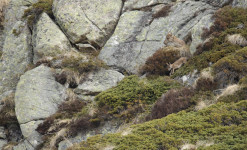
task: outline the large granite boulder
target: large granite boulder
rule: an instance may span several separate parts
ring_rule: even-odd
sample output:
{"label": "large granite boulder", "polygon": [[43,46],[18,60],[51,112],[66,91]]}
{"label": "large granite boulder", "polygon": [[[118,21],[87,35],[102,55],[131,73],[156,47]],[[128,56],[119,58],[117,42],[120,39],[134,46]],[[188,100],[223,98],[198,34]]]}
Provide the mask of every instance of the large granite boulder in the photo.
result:
{"label": "large granite boulder", "polygon": [[[114,33],[102,49],[99,55],[99,58],[104,61],[110,66],[112,66],[125,69],[128,72],[136,74],[141,66],[145,63],[146,59],[156,52],[159,48],[164,46],[163,42],[165,39],[168,32],[171,32],[175,35],[181,39],[185,39],[190,34],[192,29],[203,17],[214,13],[215,9],[211,5],[201,2],[187,1],[185,2],[179,2],[171,8],[169,15],[166,17],[157,18],[152,21],[152,16],[149,12],[139,11],[128,11],[121,15],[119,22]],[[198,28],[205,28],[204,24]]]}
{"label": "large granite boulder", "polygon": [[5,40],[3,48],[3,54],[0,63],[0,100],[4,97],[8,95],[13,90],[14,90],[19,80],[20,75],[24,73],[28,66],[32,61],[32,54],[31,39],[31,35],[30,31],[25,23],[24,23],[20,21],[16,22],[12,29],[13,30],[8,31]]}
{"label": "large granite boulder", "polygon": [[36,146],[41,143],[41,138],[38,132],[34,131],[37,127],[43,120],[56,112],[58,108],[58,105],[62,103],[66,98],[66,89],[62,85],[55,81],[55,78],[50,68],[46,67],[42,65],[36,68],[25,73],[20,79],[17,86],[15,97],[15,107],[16,115],[22,131],[23,136],[27,139],[32,146]]}
{"label": "large granite boulder", "polygon": [[46,13],[43,13],[37,23],[34,27],[33,33],[32,36],[32,40],[34,56],[33,60],[35,64],[40,58],[42,58],[44,56],[54,56],[65,53],[65,52],[70,50],[71,46],[69,41],[62,31],[59,28],[50,18]]}
{"label": "large granite boulder", "polygon": [[116,71],[112,70],[110,70],[100,69],[100,70],[93,72],[90,73],[82,84],[79,85],[75,90],[75,92],[79,94],[90,95],[94,95],[106,90],[113,87],[117,85],[117,83],[123,79],[124,77],[124,75]]}
{"label": "large granite boulder", "polygon": [[54,0],[53,7],[53,12],[57,22],[63,30],[68,36],[71,42],[75,44],[80,43],[88,43],[96,47],[102,47],[105,43],[114,30],[119,18],[123,3],[122,0],[85,0],[81,1],[75,0]]}

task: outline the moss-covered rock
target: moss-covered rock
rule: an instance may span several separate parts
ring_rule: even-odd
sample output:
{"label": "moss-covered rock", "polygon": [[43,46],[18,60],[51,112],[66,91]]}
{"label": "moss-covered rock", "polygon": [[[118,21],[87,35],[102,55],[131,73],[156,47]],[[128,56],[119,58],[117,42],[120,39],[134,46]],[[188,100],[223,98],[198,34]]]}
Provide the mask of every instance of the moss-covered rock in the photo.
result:
{"label": "moss-covered rock", "polygon": [[170,79],[165,77],[159,77],[156,79],[139,79],[138,76],[133,75],[123,79],[117,86],[101,93],[95,98],[99,105],[101,107],[106,106],[105,105],[110,107],[112,111],[110,112],[115,113],[117,113],[124,109],[125,109],[129,106],[131,106],[142,103],[147,104],[151,104],[155,102],[163,93],[172,88],[180,86],[179,85],[179,84],[173,80]]}
{"label": "moss-covered rock", "polygon": [[179,149],[185,143],[189,143],[194,144],[198,141],[213,141],[213,144],[207,147],[199,147],[199,149],[245,149],[247,141],[247,134],[246,130],[247,124],[247,100],[244,100],[237,103],[219,103],[197,112],[188,112],[182,111],[177,114],[171,114],[164,118],[155,120],[141,124],[132,126],[129,134],[124,136],[120,133],[102,135],[98,135],[93,137],[88,138],[88,140],[81,143],[81,144],[74,147],[72,149],[88,150],[101,149],[99,148],[110,146],[108,145],[114,146],[114,149],[122,150],[127,149],[131,150],[138,149],[150,149],[154,150],[161,149]]}

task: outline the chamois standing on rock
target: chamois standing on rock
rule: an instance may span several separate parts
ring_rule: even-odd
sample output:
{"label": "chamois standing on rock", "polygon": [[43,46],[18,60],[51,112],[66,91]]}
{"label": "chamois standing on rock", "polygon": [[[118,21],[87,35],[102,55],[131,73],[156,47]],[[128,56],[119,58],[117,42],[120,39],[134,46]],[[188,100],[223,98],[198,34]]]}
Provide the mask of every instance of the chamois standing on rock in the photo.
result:
{"label": "chamois standing on rock", "polygon": [[170,46],[176,48],[180,53],[181,57],[186,57],[190,58],[191,56],[190,50],[189,48],[184,41],[178,38],[171,33],[168,33],[164,42],[164,43],[166,46]]}

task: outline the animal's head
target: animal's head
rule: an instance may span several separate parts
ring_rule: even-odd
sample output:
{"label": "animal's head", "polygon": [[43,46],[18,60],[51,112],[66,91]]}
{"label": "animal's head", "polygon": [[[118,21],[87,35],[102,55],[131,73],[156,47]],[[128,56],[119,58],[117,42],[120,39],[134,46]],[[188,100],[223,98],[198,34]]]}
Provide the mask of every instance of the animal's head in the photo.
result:
{"label": "animal's head", "polygon": [[172,67],[173,66],[169,63],[167,63],[168,72],[169,71],[171,71]]}
{"label": "animal's head", "polygon": [[164,43],[165,44],[167,45],[170,41],[172,41],[174,36],[173,35],[170,31],[167,35],[165,40]]}

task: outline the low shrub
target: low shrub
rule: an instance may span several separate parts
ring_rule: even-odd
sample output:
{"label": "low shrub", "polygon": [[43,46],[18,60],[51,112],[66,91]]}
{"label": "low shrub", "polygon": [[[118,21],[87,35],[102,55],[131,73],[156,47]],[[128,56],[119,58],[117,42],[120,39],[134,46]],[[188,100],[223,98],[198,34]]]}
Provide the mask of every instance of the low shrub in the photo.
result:
{"label": "low shrub", "polygon": [[143,74],[147,73],[149,75],[169,75],[170,70],[169,72],[168,68],[167,63],[173,63],[180,58],[180,52],[174,48],[170,47],[166,47],[158,50],[150,57],[149,57],[145,63],[145,65],[140,69],[140,73]]}
{"label": "low shrub", "polygon": [[153,14],[152,15],[153,18],[157,18],[164,17],[168,16],[171,8],[173,6],[171,5],[166,5],[163,7],[158,11]]}
{"label": "low shrub", "polygon": [[196,84],[195,89],[199,91],[211,91],[216,89],[217,87],[217,83],[213,80],[212,80],[209,78],[199,78],[196,82]]}
{"label": "low shrub", "polygon": [[190,112],[182,111],[176,114],[171,114],[161,119],[152,120],[152,121],[141,124],[131,126],[131,133],[124,136],[120,133],[108,134],[102,135],[98,135],[88,138],[87,141],[83,141],[75,147],[69,148],[74,150],[78,149],[82,150],[95,149],[100,149],[108,146],[113,145],[115,149],[123,150],[124,149],[180,149],[184,143],[188,143],[195,144],[199,141],[213,141],[213,143],[207,147],[200,147],[203,149],[245,149],[247,145],[247,139],[245,138],[247,135],[246,129],[247,123],[247,101],[244,100],[237,103],[219,103],[198,111],[196,112],[192,111]]}
{"label": "low shrub", "polygon": [[215,79],[218,83],[220,88],[221,87],[225,87],[229,84],[231,84],[238,83],[240,79],[246,75],[247,71],[247,62],[246,64],[247,58],[247,48],[244,48],[228,56],[221,59],[216,63],[213,66],[214,73],[215,75]]}
{"label": "low shrub", "polygon": [[175,113],[180,111],[184,109],[187,109],[190,105],[191,107],[191,99],[195,92],[194,91],[192,88],[182,88],[180,89],[174,89],[170,90],[163,95],[155,104],[152,109],[151,115],[151,119],[158,119],[166,116],[172,113]]}
{"label": "low shrub", "polygon": [[119,113],[123,110],[127,109],[128,107],[133,106],[140,103],[145,104],[151,104],[155,102],[162,94],[163,93],[172,88],[177,87],[179,86],[178,82],[175,82],[175,81],[168,78],[160,77],[153,79],[139,79],[138,76],[133,75],[131,76],[126,77],[121,81],[120,81],[118,85],[115,87],[105,91],[96,96],[95,101],[97,101],[99,107],[108,106],[112,111],[109,113]]}
{"label": "low shrub", "polygon": [[83,57],[78,57],[73,56],[69,57],[65,57],[62,61],[62,68],[66,68],[72,70],[74,72],[78,72],[80,74],[86,73],[91,71],[96,70],[102,67],[105,68],[106,66],[103,61],[100,60],[95,57],[90,57],[89,60],[85,60],[85,58]]}
{"label": "low shrub", "polygon": [[53,0],[40,0],[36,3],[32,4],[29,8],[24,11],[24,15],[23,18],[27,18],[28,22],[28,26],[31,28],[33,28],[33,24],[37,21],[40,15],[44,12],[48,14],[52,19],[54,18],[53,14],[52,9]]}
{"label": "low shrub", "polygon": [[2,107],[0,111],[0,126],[3,126],[13,124],[18,124],[18,123],[15,112],[15,105],[14,98],[15,94],[13,93],[9,95],[1,100],[1,103]]}

